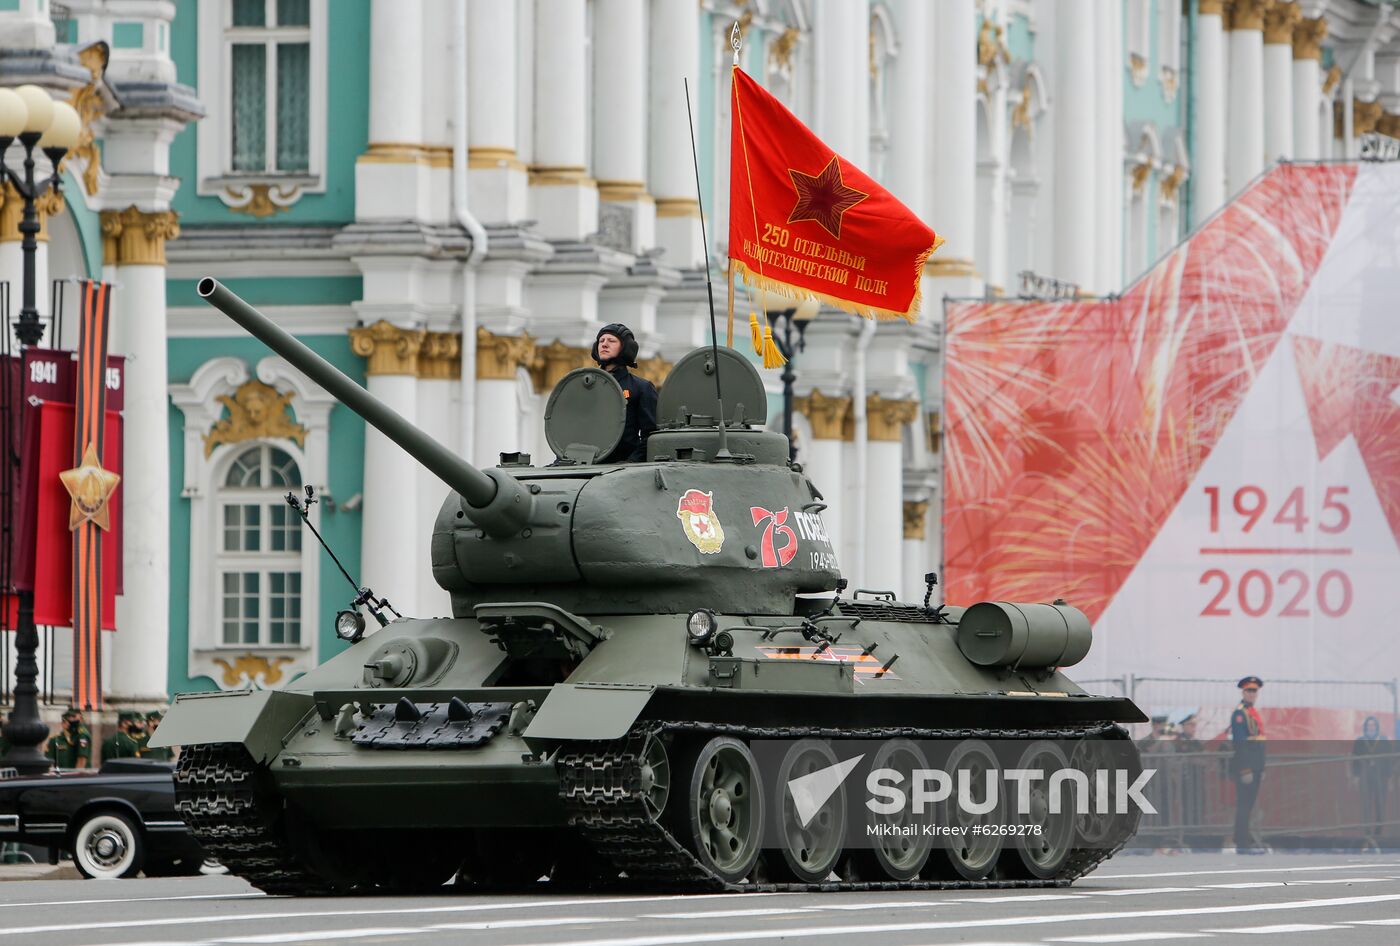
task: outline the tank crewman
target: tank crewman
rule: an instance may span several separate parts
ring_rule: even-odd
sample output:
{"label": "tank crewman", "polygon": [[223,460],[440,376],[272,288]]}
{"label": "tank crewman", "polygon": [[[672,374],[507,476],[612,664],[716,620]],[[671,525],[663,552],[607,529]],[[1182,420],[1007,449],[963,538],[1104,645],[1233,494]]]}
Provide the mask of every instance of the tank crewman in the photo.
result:
{"label": "tank crewman", "polygon": [[149,742],[163,718],[163,713],[158,710],[153,710],[145,715],[145,733],[141,738],[140,757],[165,761],[173,761],[173,753],[171,747],[149,747]]}
{"label": "tank crewman", "polygon": [[139,712],[124,710],[119,713],[117,730],[103,742],[101,756],[103,763],[115,759],[138,757],[142,746],[141,740],[145,730],[144,719]]}
{"label": "tank crewman", "polygon": [[47,746],[47,755],[58,769],[81,769],[90,767],[92,754],[91,735],[86,725],[80,708],[70,705],[63,714],[60,732],[49,740]]}
{"label": "tank crewman", "polygon": [[1230,734],[1233,752],[1230,769],[1236,792],[1235,842],[1237,853],[1263,853],[1263,849],[1253,845],[1249,827],[1250,820],[1257,797],[1265,765],[1265,737],[1261,719],[1255,705],[1263,681],[1259,677],[1251,675],[1241,679],[1237,685],[1241,692],[1241,701],[1231,715]]}
{"label": "tank crewman", "polygon": [[657,390],[650,381],[630,373],[627,368],[635,368],[639,346],[631,330],[620,322],[603,326],[598,332],[591,354],[596,363],[611,374],[621,387],[626,401],[626,418],[622,438],[612,452],[599,461],[605,463],[632,462],[645,460],[645,444],[647,436],[656,429]]}

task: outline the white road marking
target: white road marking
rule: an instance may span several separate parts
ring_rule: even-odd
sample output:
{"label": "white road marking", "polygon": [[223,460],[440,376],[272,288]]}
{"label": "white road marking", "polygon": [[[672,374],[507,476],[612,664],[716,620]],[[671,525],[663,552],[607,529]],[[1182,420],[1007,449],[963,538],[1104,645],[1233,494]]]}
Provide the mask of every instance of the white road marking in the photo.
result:
{"label": "white road marking", "polygon": [[20,902],[15,903],[0,901],[0,905],[8,909],[22,907],[99,904],[168,901],[244,899],[251,898],[267,898],[266,893],[258,892],[215,894],[184,895],[174,896],[113,898],[78,900]]}
{"label": "white road marking", "polygon": [[1079,894],[1040,894],[1036,895],[1019,895],[963,898],[960,902],[978,904],[1025,902],[1038,902],[1085,899],[1087,895]]}
{"label": "white road marking", "polygon": [[1260,934],[1265,935],[1302,932],[1316,932],[1320,931],[1344,929],[1349,928],[1344,925],[1312,924],[1277,924],[1273,925],[1245,928],[1215,929],[1203,931],[1206,932],[1228,934]]}
{"label": "white road marking", "polygon": [[[363,907],[351,910],[308,911],[180,917],[165,917],[123,921],[94,922],[10,928],[0,928],[0,937],[16,935],[154,926],[171,926],[266,920],[339,917],[390,916],[520,910],[570,906],[592,906],[617,903],[657,903],[732,898],[734,894],[703,894],[650,897],[589,898],[466,904],[461,905],[408,908],[379,908]],[[745,897],[796,896],[800,894],[764,894],[745,894]]]}
{"label": "white road marking", "polygon": [[420,928],[412,927],[386,927],[378,928],[325,930],[230,937],[208,942],[231,944],[269,944],[307,942],[322,940],[334,940],[396,935],[409,935],[421,932]]}
{"label": "white road marking", "polygon": [[830,910],[851,911],[922,908],[925,907],[940,907],[950,904],[976,902],[971,900],[958,900],[951,899],[936,901],[898,901],[846,904],[829,904],[823,903],[817,908],[824,911]]}
{"label": "white road marking", "polygon": [[1310,879],[1287,881],[1288,885],[1300,885],[1307,884],[1311,885],[1332,884],[1357,884],[1381,882],[1388,882],[1387,878],[1363,877],[1354,877],[1350,878],[1336,878]]}
{"label": "white road marking", "polygon": [[1211,875],[1252,874],[1287,872],[1303,872],[1345,870],[1356,870],[1376,868],[1394,868],[1394,862],[1319,866],[1303,866],[1276,868],[1206,870],[1190,870],[1165,872],[1127,874],[1119,874],[1103,871],[1097,872],[1095,876],[1112,880]]}
{"label": "white road marking", "polygon": [[1327,907],[1341,907],[1400,901],[1400,894],[1375,896],[1330,898],[1269,903],[1232,904],[1227,906],[1135,911],[1015,916],[1011,917],[981,917],[968,920],[812,927],[787,927],[759,930],[653,935],[633,937],[555,941],[550,946],[684,946],[688,944],[726,942],[743,942],[786,938],[840,936],[901,932],[923,932],[972,928],[1031,926],[1118,920],[1260,912]]}
{"label": "white road marking", "polygon": [[815,912],[818,908],[800,908],[769,908],[722,911],[704,911],[649,914],[643,914],[641,918],[652,919],[692,919],[731,918],[806,913]]}
{"label": "white road marking", "polygon": [[1154,932],[1097,934],[1078,936],[1051,938],[1049,942],[1108,944],[1140,942],[1207,937],[1209,934],[1198,932],[1178,932],[1156,931]]}
{"label": "white road marking", "polygon": [[1252,889],[1287,886],[1284,881],[1273,881],[1271,882],[1244,882],[1220,884],[1212,884],[1202,885],[1203,889]]}
{"label": "white road marking", "polygon": [[1154,888],[1129,888],[1113,890],[1098,890],[1090,888],[1081,888],[1086,892],[1090,892],[1094,895],[1103,896],[1129,896],[1184,892],[1193,892],[1200,889],[1196,887],[1156,887]]}
{"label": "white road marking", "polygon": [[400,936],[438,932],[479,931],[620,922],[630,921],[628,917],[562,917],[437,924],[427,926],[335,929],[220,937],[198,941],[185,940],[170,942],[103,944],[103,946],[220,946],[224,944],[237,944],[241,946],[267,946],[279,944],[387,936]]}
{"label": "white road marking", "polygon": [[1400,918],[1388,918],[1384,919],[1360,920],[1349,920],[1348,923],[1385,926],[1400,925]]}

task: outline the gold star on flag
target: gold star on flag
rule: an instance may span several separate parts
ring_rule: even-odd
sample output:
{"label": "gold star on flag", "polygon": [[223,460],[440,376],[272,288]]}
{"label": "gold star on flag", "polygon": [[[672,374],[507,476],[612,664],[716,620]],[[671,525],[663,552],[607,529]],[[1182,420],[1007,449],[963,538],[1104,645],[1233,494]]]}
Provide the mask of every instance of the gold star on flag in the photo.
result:
{"label": "gold star on flag", "polygon": [[789,168],[789,174],[798,199],[788,218],[788,223],[809,220],[816,222],[835,238],[840,240],[842,219],[844,213],[866,199],[869,195],[845,185],[837,158],[835,154],[819,174],[814,176]]}
{"label": "gold star on flag", "polygon": [[76,468],[60,472],[59,477],[72,498],[69,526],[71,532],[85,521],[91,521],[103,530],[110,530],[110,511],[108,503],[122,477],[103,468],[97,455],[94,443],[89,442],[84,452],[81,464]]}

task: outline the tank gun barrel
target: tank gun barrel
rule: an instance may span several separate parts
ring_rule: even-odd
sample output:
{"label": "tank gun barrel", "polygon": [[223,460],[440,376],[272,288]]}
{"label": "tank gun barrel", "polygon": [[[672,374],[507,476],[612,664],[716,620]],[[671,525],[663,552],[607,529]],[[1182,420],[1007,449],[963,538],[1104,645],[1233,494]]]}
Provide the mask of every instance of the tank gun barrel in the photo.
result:
{"label": "tank gun barrel", "polygon": [[495,536],[514,533],[528,519],[530,496],[518,482],[508,475],[494,476],[469,464],[414,425],[212,277],[204,277],[197,285],[198,294],[322,387],[417,460],[462,497],[463,506],[471,511],[477,524]]}

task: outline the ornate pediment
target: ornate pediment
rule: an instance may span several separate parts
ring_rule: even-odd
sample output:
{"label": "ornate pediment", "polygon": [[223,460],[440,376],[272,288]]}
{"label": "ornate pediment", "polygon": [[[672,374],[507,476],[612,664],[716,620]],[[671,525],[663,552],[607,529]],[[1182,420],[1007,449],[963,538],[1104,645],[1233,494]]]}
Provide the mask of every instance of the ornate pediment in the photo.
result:
{"label": "ornate pediment", "polygon": [[250,379],[239,387],[232,396],[221,395],[216,399],[228,409],[228,416],[216,422],[204,439],[206,458],[219,444],[233,444],[261,438],[284,438],[293,440],[300,446],[304,446],[307,431],[304,426],[296,422],[288,412],[294,392],[281,392],[257,379]]}

